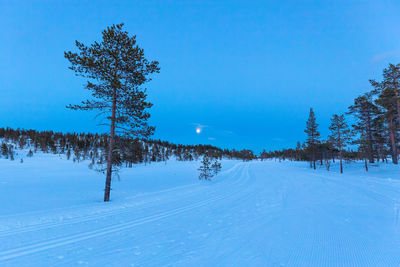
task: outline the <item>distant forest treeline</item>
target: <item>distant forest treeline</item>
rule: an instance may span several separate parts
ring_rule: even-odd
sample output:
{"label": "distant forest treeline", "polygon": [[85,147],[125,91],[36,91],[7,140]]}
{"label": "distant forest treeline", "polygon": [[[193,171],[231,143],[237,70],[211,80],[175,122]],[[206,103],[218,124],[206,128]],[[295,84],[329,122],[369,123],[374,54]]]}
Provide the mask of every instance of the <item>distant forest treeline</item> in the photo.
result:
{"label": "distant forest treeline", "polygon": [[[105,163],[107,154],[108,144],[108,135],[104,134],[66,133],[47,131],[25,130],[20,129],[0,128],[0,138],[3,140],[0,148],[2,157],[14,160],[15,149],[30,149],[26,156],[30,157],[39,150],[44,153],[63,154],[68,158],[75,161],[90,160],[92,165],[101,165]],[[182,161],[187,161],[196,160],[200,157],[206,155],[211,158],[217,158],[238,159],[247,161],[257,158],[251,150],[221,149],[217,147],[209,145],[186,145],[174,144],[166,141],[145,139],[136,139],[118,136],[116,139],[116,148],[113,152],[114,158],[114,165],[132,167],[133,164],[165,161],[172,157]]]}
{"label": "distant forest treeline", "polygon": [[[133,164],[165,161],[172,157],[182,161],[187,161],[196,160],[205,155],[211,158],[225,159],[237,159],[246,161],[256,159],[265,159],[278,158],[283,160],[306,161],[310,159],[308,150],[306,145],[299,142],[296,149],[286,149],[268,152],[264,151],[257,155],[252,151],[247,149],[242,150],[228,149],[223,149],[209,145],[186,145],[174,144],[166,141],[146,139],[141,140],[132,138],[118,137],[118,147],[117,151],[118,161],[129,167]],[[78,133],[67,133],[6,128],[0,128],[0,139],[3,141],[0,143],[1,157],[14,160],[16,149],[28,149],[27,157],[31,157],[38,152],[66,155],[68,159],[76,161],[90,160],[94,163],[98,162],[103,163],[105,160],[107,150],[108,135],[104,134]],[[338,150],[332,148],[330,144],[326,143],[322,143],[318,145],[319,158],[322,160],[328,157],[332,159],[337,158]],[[362,153],[355,151],[345,151],[345,158],[350,159],[362,159]]]}

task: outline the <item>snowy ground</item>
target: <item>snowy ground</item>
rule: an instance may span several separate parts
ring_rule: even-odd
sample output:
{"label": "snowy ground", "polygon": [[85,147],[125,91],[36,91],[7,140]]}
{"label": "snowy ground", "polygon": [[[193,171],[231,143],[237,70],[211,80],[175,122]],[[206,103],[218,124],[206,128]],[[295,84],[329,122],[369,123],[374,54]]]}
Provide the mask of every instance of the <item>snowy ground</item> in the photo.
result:
{"label": "snowy ground", "polygon": [[22,162],[0,159],[0,266],[244,266],[400,266],[400,168],[384,164],[379,167],[370,167],[370,172],[366,173],[360,164],[345,165],[345,174],[341,175],[336,172],[337,166],[329,173],[324,169],[314,171],[308,168],[306,163],[222,161],[223,170],[212,182],[198,181],[197,174],[198,162],[178,162],[158,163],[124,170],[121,174],[121,181],[113,181],[112,203],[101,203],[105,176],[88,169],[88,163],[74,163],[53,155],[37,155]]}

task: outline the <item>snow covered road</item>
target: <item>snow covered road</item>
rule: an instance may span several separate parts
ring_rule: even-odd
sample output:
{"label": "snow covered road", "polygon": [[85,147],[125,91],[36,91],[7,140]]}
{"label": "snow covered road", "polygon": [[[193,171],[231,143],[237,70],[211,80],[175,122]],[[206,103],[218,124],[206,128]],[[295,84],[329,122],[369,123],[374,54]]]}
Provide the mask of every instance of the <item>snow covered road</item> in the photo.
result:
{"label": "snow covered road", "polygon": [[[127,170],[122,173],[122,181],[113,181],[112,203],[101,203],[102,176],[88,169],[86,164],[77,164],[48,156],[40,160],[30,159],[21,164],[0,159],[1,202],[5,203],[0,209],[0,266],[260,266],[400,266],[400,173],[397,168],[386,166],[371,169],[370,173],[365,173],[360,165],[354,164],[346,167],[344,175],[322,169],[315,171],[308,168],[306,163],[251,162],[223,161],[224,170],[211,182],[197,180],[197,162],[177,162],[159,163]],[[39,171],[48,166],[48,173]]]}

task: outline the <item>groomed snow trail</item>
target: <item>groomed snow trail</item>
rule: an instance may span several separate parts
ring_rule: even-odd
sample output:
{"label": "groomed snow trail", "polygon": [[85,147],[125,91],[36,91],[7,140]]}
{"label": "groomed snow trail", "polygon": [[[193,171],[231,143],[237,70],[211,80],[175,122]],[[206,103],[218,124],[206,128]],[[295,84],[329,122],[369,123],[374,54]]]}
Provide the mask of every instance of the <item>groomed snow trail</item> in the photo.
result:
{"label": "groomed snow trail", "polygon": [[[110,203],[94,202],[91,194],[101,196],[101,190],[93,191],[93,187],[100,188],[103,181],[86,168],[80,168],[83,164],[58,164],[63,160],[47,158],[45,162],[57,166],[56,170],[47,174],[36,173],[26,165],[0,160],[0,166],[7,176],[0,185],[3,192],[0,202],[8,201],[0,214],[0,266],[225,266],[400,266],[400,173],[397,169],[384,166],[372,169],[370,173],[366,173],[356,164],[347,166],[343,175],[321,169],[316,171],[307,168],[306,163],[250,162],[223,162],[224,169],[212,182],[198,181],[195,172],[199,162],[158,164],[143,166],[125,172],[121,182],[114,181],[112,196],[115,200]],[[53,178],[56,172],[65,173],[72,168],[79,168],[72,174],[80,176],[80,181]],[[78,202],[67,201],[68,192],[63,195],[63,189],[90,196]],[[59,202],[55,193],[50,203],[46,203],[46,195],[38,197],[29,194],[48,189],[49,199],[53,190],[59,190]],[[36,183],[44,180],[53,183],[47,188],[36,189]],[[36,202],[27,210],[19,206],[29,202],[29,197]],[[138,174],[143,176],[134,180],[128,177]],[[37,164],[33,157],[30,164]],[[149,183],[139,181],[146,178]],[[25,182],[24,187],[18,185]]]}

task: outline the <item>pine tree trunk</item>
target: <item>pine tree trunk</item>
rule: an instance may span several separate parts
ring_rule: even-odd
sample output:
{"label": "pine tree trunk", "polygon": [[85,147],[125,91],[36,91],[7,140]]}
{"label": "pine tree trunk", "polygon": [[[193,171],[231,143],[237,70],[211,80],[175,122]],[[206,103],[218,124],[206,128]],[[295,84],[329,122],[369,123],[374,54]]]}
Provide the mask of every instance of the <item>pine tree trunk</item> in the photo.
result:
{"label": "pine tree trunk", "polygon": [[316,165],[315,154],[315,149],[313,144],[313,152],[312,150],[313,156],[312,154],[313,161],[313,165],[314,171],[316,169]]}
{"label": "pine tree trunk", "polygon": [[371,117],[367,116],[367,129],[368,146],[368,155],[369,161],[370,163],[374,163],[373,151],[372,140],[372,135],[370,122],[370,118]]}
{"label": "pine tree trunk", "polygon": [[107,159],[107,168],[106,179],[104,195],[104,202],[108,202],[110,199],[111,181],[112,171],[113,151],[114,143],[115,127],[116,107],[116,87],[115,89],[114,87],[113,92],[112,114],[111,121],[110,134],[109,143],[109,147]]}
{"label": "pine tree trunk", "polygon": [[393,124],[392,120],[389,120],[389,132],[391,147],[392,161],[394,164],[398,164],[398,156],[396,142],[395,134],[396,134],[394,129],[393,128]]}
{"label": "pine tree trunk", "polygon": [[321,151],[320,163],[321,167],[323,165],[323,161],[324,155]]}

